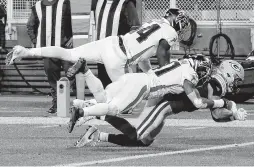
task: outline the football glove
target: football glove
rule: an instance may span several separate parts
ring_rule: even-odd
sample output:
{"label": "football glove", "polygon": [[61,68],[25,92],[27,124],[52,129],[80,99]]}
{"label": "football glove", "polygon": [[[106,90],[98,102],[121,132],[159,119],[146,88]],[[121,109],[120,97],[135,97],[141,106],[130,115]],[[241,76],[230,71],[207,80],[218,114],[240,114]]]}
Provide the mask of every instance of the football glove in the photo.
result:
{"label": "football glove", "polygon": [[233,110],[233,116],[235,120],[244,121],[247,119],[247,111],[245,109],[241,108],[236,111],[234,112]]}

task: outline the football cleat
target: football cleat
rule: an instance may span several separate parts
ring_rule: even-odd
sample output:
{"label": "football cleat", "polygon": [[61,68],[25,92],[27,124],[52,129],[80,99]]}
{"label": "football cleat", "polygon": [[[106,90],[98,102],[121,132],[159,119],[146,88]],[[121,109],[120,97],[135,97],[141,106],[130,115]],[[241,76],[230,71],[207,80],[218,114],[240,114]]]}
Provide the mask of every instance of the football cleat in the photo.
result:
{"label": "football cleat", "polygon": [[70,112],[71,116],[70,114],[70,120],[68,124],[68,130],[70,134],[72,132],[75,125],[77,121],[81,116],[80,117],[79,111],[80,109],[76,107],[74,107],[74,106],[70,108]]}
{"label": "football cleat", "polygon": [[28,56],[29,52],[28,53],[28,49],[27,49],[22,46],[15,46],[12,51],[9,52],[6,57],[5,62],[6,65],[12,65],[14,62],[14,60],[17,61],[21,60],[21,57],[25,57]]}
{"label": "football cleat", "polygon": [[5,63],[6,65],[10,65],[14,64],[14,60],[17,61],[21,60],[21,58],[14,55],[14,51],[9,52],[6,56]]}
{"label": "football cleat", "polygon": [[88,68],[87,67],[86,60],[82,58],[79,58],[79,59],[73,66],[68,69],[67,74],[66,74],[68,79],[71,80],[73,80],[76,74],[79,74],[77,73],[81,72],[83,73],[88,72],[84,70]]}
{"label": "football cleat", "polygon": [[13,56],[13,51],[9,52],[6,56],[5,63],[6,65],[10,65],[13,64],[15,58]]}
{"label": "football cleat", "polygon": [[78,141],[75,142],[74,146],[79,148],[84,146],[90,144],[93,146],[95,146],[97,141],[98,143],[99,141],[99,136],[100,132],[97,128],[93,126],[89,126],[86,130],[86,132],[80,137]]}
{"label": "football cleat", "polygon": [[53,104],[47,112],[51,114],[53,114],[57,113],[57,105],[55,104]]}

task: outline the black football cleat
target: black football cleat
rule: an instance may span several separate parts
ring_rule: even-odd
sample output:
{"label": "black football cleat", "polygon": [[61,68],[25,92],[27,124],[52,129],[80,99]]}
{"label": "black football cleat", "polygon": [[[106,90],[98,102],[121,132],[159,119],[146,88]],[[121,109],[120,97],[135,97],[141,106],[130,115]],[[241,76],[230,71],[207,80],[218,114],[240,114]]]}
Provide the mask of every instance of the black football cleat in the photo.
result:
{"label": "black football cleat", "polygon": [[47,112],[50,114],[53,114],[57,113],[57,109],[56,105],[53,104]]}
{"label": "black football cleat", "polygon": [[73,66],[68,69],[67,74],[66,74],[68,79],[71,80],[72,80],[76,77],[74,76],[80,72],[84,73],[84,71],[86,64],[86,60],[82,58],[80,58]]}
{"label": "black football cleat", "polygon": [[80,117],[79,111],[80,109],[76,107],[72,106],[74,107],[71,107],[70,112],[71,116],[70,114],[70,120],[68,126],[68,130],[70,134],[72,132],[75,125],[78,120],[81,116]]}

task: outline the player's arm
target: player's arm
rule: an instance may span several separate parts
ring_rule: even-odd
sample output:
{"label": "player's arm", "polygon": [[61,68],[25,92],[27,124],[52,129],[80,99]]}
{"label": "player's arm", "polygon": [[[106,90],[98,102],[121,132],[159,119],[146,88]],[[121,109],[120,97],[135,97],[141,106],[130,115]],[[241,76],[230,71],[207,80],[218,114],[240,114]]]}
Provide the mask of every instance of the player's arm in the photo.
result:
{"label": "player's arm", "polygon": [[39,20],[37,16],[35,11],[35,7],[32,7],[32,11],[30,16],[26,25],[27,29],[27,32],[30,39],[34,46],[36,43],[37,32],[38,30],[39,24]]}
{"label": "player's arm", "polygon": [[204,108],[219,108],[226,107],[228,101],[221,99],[217,100],[213,100],[201,97],[197,89],[196,89],[194,84],[190,81],[186,79],[184,81],[184,90],[187,96],[191,101],[195,107],[199,109]]}
{"label": "player's arm", "polygon": [[160,67],[165,66],[163,65],[169,64],[170,60],[170,53],[169,55],[170,46],[168,42],[164,39],[161,39],[159,42],[158,48],[157,49],[156,54],[158,61]]}
{"label": "player's arm", "polygon": [[[211,109],[211,114],[214,121],[219,122],[227,122],[235,120],[239,120],[242,121],[246,120],[247,116],[247,112],[243,109],[229,110],[225,108],[220,108],[218,109]],[[220,93],[219,96],[215,96],[214,90],[211,85],[210,82],[207,86],[208,92],[208,99],[215,100],[220,99]],[[236,107],[235,104],[233,103],[234,106],[231,108]]]}
{"label": "player's arm", "polygon": [[63,3],[63,8],[64,14],[62,18],[62,24],[64,25],[62,25],[65,38],[64,39],[62,44],[61,45],[62,47],[67,48],[73,48],[73,31],[72,26],[71,22],[72,24],[71,7],[70,0],[65,0],[64,5]]}
{"label": "player's arm", "polygon": [[130,30],[133,31],[131,30],[135,30],[141,26],[141,25],[137,11],[136,6],[134,2],[135,1],[129,0],[128,0],[125,5],[126,5],[124,13],[126,16],[128,25],[130,26]]}

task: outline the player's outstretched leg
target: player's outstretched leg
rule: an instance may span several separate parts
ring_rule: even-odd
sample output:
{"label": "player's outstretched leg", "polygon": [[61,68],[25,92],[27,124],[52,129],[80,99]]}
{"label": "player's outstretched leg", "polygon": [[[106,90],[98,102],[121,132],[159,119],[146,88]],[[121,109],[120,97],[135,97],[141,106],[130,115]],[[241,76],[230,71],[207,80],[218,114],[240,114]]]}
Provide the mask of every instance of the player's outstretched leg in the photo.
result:
{"label": "player's outstretched leg", "polygon": [[76,74],[80,72],[85,73],[88,71],[88,66],[87,68],[86,60],[82,58],[79,58],[79,59],[73,66],[68,69],[67,74],[66,74],[69,80],[73,80]]}
{"label": "player's outstretched leg", "polygon": [[68,124],[68,130],[70,134],[72,132],[75,125],[78,119],[83,116],[80,111],[81,109],[78,108],[73,106],[72,108],[71,106],[70,112],[71,116],[70,114],[70,120]]}
{"label": "player's outstretched leg", "polygon": [[75,142],[74,146],[77,147],[82,147],[89,144],[89,143],[94,142],[94,144],[97,142],[99,142],[99,136],[100,132],[97,128],[93,126],[89,126],[87,130],[86,128],[86,132],[80,137],[78,141]]}

